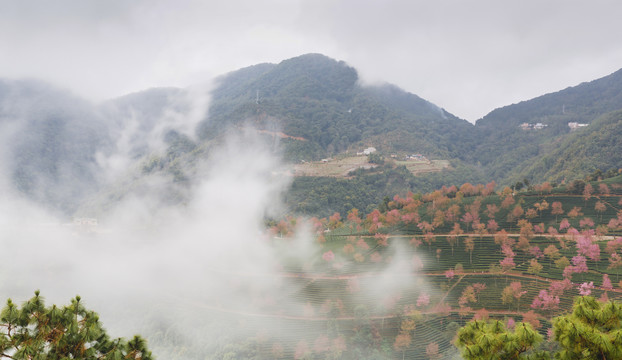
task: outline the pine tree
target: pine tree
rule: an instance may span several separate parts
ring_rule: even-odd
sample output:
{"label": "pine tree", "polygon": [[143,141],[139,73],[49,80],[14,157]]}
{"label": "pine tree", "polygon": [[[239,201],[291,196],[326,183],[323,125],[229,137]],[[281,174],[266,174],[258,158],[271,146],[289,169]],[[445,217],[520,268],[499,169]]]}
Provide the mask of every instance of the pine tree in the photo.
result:
{"label": "pine tree", "polygon": [[37,290],[34,297],[24,303],[21,308],[10,299],[0,313],[0,358],[7,358],[16,360],[29,359],[118,359],[151,360],[152,356],[146,345],[146,341],[137,335],[130,342],[120,338],[111,340],[106,333],[95,312],[87,310],[82,304],[79,295],[71,300],[71,304],[60,308],[55,305],[49,307],[45,306],[43,298]]}
{"label": "pine tree", "polygon": [[488,321],[477,320],[469,322],[459,330],[456,344],[460,349],[464,358],[468,360],[483,359],[549,359],[553,358],[562,360],[581,359],[601,360],[622,358],[622,303],[617,301],[600,302],[591,296],[582,296],[575,298],[572,313],[554,318],[552,324],[553,337],[558,350],[552,353],[547,351],[538,351],[536,347],[542,340],[542,336],[526,323],[517,323],[513,331],[506,328],[501,321]]}
{"label": "pine tree", "polygon": [[515,324],[514,330],[508,330],[502,322],[498,320],[490,322],[479,320],[468,322],[460,331],[459,329],[456,345],[461,349],[463,358],[468,360],[499,359],[507,360],[510,359],[545,359],[549,358],[547,353],[533,351],[534,347],[542,341],[542,336],[532,328],[531,324],[520,322]]}
{"label": "pine tree", "polygon": [[622,359],[622,303],[611,301],[603,303],[590,296],[583,296],[575,299],[572,314],[556,317],[553,322],[553,328],[556,340],[562,348],[557,355],[557,359]]}

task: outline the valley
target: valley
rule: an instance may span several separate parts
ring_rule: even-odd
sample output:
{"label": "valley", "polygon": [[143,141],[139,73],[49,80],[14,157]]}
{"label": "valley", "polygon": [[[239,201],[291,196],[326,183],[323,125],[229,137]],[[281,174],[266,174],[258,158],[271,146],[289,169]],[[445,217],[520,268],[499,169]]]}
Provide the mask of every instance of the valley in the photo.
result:
{"label": "valley", "polygon": [[[622,301],[622,141],[622,72],[491,111],[474,125],[428,101],[389,84],[364,85],[353,67],[319,54],[306,54],[274,64],[259,64],[223,75],[210,92],[173,88],[152,89],[94,104],[36,80],[0,80],[0,123],[6,130],[2,184],[8,191],[3,237],[17,240],[6,248],[34,258],[32,269],[10,261],[0,269],[11,291],[35,284],[37,279],[65,278],[69,285],[85,273],[84,293],[96,298],[110,286],[125,305],[125,291],[137,295],[131,311],[114,312],[116,322],[135,321],[155,352],[164,358],[351,359],[456,359],[461,356],[455,340],[459,329],[477,319],[497,320],[506,327],[524,321],[543,336],[554,329],[555,318],[569,313],[576,298]],[[553,350],[559,345],[548,337],[539,347]],[[114,279],[103,275],[114,268]]]}

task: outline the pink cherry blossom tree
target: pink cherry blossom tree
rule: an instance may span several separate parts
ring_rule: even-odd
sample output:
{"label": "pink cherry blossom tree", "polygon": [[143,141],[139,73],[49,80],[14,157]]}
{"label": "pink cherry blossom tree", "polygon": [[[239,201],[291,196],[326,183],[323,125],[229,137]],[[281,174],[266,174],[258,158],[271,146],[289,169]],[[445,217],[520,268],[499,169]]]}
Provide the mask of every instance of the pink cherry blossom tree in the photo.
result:
{"label": "pink cherry blossom tree", "polygon": [[585,296],[589,296],[591,293],[591,291],[594,287],[594,285],[592,281],[588,282],[590,283],[584,282],[578,287],[578,288],[580,295]]}

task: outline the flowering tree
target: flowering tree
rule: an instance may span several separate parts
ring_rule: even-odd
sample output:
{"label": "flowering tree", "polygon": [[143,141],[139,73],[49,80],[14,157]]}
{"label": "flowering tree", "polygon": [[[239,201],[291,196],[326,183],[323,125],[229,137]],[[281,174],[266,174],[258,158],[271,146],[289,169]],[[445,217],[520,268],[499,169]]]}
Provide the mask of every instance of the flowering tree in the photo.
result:
{"label": "flowering tree", "polygon": [[561,222],[559,226],[559,231],[562,231],[566,229],[570,228],[570,224],[568,220],[565,217]]}
{"label": "flowering tree", "polygon": [[603,274],[602,287],[607,290],[612,290],[613,288],[611,281],[608,275],[609,274]]}
{"label": "flowering tree", "polygon": [[357,208],[353,208],[348,212],[347,216],[347,220],[353,222],[357,224],[360,224],[362,221],[361,217],[360,219],[360,214],[358,209]]}
{"label": "flowering tree", "polygon": [[445,217],[446,221],[453,222],[457,221],[461,212],[460,207],[458,204],[453,204],[447,209],[445,213]]}
{"label": "flowering tree", "polygon": [[512,222],[519,219],[524,213],[524,212],[523,208],[519,205],[517,205],[513,208],[512,212],[509,213],[507,217],[508,222]]}
{"label": "flowering tree", "polygon": [[587,296],[591,294],[591,291],[594,287],[594,285],[592,281],[588,282],[584,282],[581,284],[580,284],[578,288],[580,295],[585,296]]}
{"label": "flowering tree", "polygon": [[470,264],[472,264],[472,254],[474,250],[475,245],[473,237],[467,237],[464,242],[465,246],[465,250],[469,253],[469,256]]}
{"label": "flowering tree", "polygon": [[329,217],[328,226],[331,231],[339,226],[342,225],[341,219],[341,215],[337,212],[334,213],[334,214]]}
{"label": "flowering tree", "polygon": [[506,272],[514,268],[516,265],[513,258],[511,257],[505,257],[504,259],[500,260],[500,264],[501,268],[504,272]]}
{"label": "flowering tree", "polygon": [[539,215],[537,209],[533,208],[529,208],[525,213],[525,217],[528,219],[532,219]]}
{"label": "flowering tree", "polygon": [[320,335],[315,339],[313,349],[316,354],[319,354],[324,353],[330,350],[330,340],[327,336],[322,334],[323,335]]}
{"label": "flowering tree", "polygon": [[428,245],[430,252],[431,250],[431,244],[436,241],[436,238],[432,232],[429,232],[424,234],[424,240]]}
{"label": "flowering tree", "polygon": [[591,196],[594,190],[591,184],[587,183],[586,184],[583,191],[583,197],[586,202]]}
{"label": "flowering tree", "polygon": [[403,332],[397,335],[393,346],[396,351],[401,351],[403,356],[402,355],[403,360],[405,359],[405,351],[407,350],[411,343],[411,335]]}
{"label": "flowering tree", "polygon": [[472,223],[479,220],[472,212],[468,212],[464,214],[461,219],[462,222],[465,223],[467,230],[468,231]]}
{"label": "flowering tree", "polygon": [[574,206],[568,213],[568,216],[571,218],[575,218],[582,215],[584,214],[581,211],[581,207]]}
{"label": "flowering tree", "polygon": [[545,200],[543,200],[539,203],[534,204],[534,207],[538,210],[540,218],[543,211],[548,209],[549,207],[549,203]]}
{"label": "flowering tree", "polygon": [[550,261],[550,265],[552,265],[552,262],[560,257],[560,253],[558,249],[555,245],[549,245],[544,249],[543,254],[547,257],[548,257]]}
{"label": "flowering tree", "polygon": [[572,266],[566,266],[563,271],[563,276],[566,278],[570,278],[573,273],[583,273],[588,271],[588,269],[585,257],[581,255],[577,255],[572,258]]}
{"label": "flowering tree", "polygon": [[576,245],[578,255],[582,255],[587,257],[594,261],[600,261],[600,246],[592,240],[594,240],[591,234],[583,234],[578,237]]}
{"label": "flowering tree", "polygon": [[527,272],[535,275],[539,275],[542,270],[543,270],[543,266],[542,265],[538,263],[537,259],[531,259],[530,262]]}
{"label": "flowering tree", "polygon": [[334,260],[335,256],[333,252],[329,250],[330,251],[325,252],[322,256],[323,260],[327,262],[330,262]]}
{"label": "flowering tree", "polygon": [[551,214],[556,216],[555,221],[556,223],[557,221],[557,217],[558,215],[562,215],[564,212],[563,208],[562,207],[562,203],[558,201],[556,201],[551,204]]}
{"label": "flowering tree", "polygon": [[586,217],[580,220],[580,228],[584,229],[587,228],[593,228],[594,226],[594,221],[591,219]]}
{"label": "flowering tree", "polygon": [[607,208],[605,203],[601,201],[597,201],[595,205],[595,211],[599,213],[600,215],[600,220],[602,223],[602,213],[606,211]]}
{"label": "flowering tree", "polygon": [[512,304],[516,299],[517,305],[517,312],[520,305],[520,298],[528,292],[523,290],[522,289],[522,285],[520,281],[512,282],[503,290],[501,299],[502,299],[503,304]]}
{"label": "flowering tree", "polygon": [[417,300],[416,306],[419,307],[425,306],[429,305],[430,301],[430,297],[427,293],[423,292],[425,293],[420,294]]}
{"label": "flowering tree", "polygon": [[440,357],[439,351],[439,347],[438,343],[434,342],[430,342],[426,347],[426,355],[427,355],[429,359],[439,359]]}
{"label": "flowering tree", "polygon": [[531,305],[531,308],[535,309],[548,310],[557,309],[559,305],[560,301],[559,296],[554,295],[550,293],[546,290],[540,290],[539,294],[535,297]]}
{"label": "flowering tree", "polygon": [[497,222],[493,219],[490,219],[487,223],[486,227],[489,232],[492,233],[496,232],[499,228],[499,226]]}
{"label": "flowering tree", "polygon": [[473,286],[469,285],[463,291],[458,301],[459,305],[462,307],[467,306],[468,304],[477,302],[477,300],[475,290]]}
{"label": "flowering tree", "polygon": [[496,204],[487,204],[486,207],[486,215],[487,215],[489,219],[494,219],[496,214],[500,209],[498,208]]}
{"label": "flowering tree", "polygon": [[456,222],[454,225],[452,230],[447,237],[447,240],[451,247],[452,253],[452,257],[454,254],[454,247],[457,243],[460,235],[463,234],[463,230],[461,229],[460,224]]}
{"label": "flowering tree", "polygon": [[506,209],[511,208],[509,207],[515,203],[515,202],[514,198],[509,193],[504,199],[501,204],[501,208]]}

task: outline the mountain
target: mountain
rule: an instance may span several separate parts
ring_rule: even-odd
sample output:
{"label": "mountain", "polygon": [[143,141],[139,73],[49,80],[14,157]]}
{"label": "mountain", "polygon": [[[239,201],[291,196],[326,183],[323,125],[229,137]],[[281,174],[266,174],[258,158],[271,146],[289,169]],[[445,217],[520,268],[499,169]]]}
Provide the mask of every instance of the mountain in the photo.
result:
{"label": "mountain", "polygon": [[[545,180],[546,176],[526,170],[541,157],[550,157],[550,153],[558,148],[565,139],[574,135],[568,125],[572,122],[590,124],[602,115],[622,108],[622,69],[608,76],[549,94],[494,110],[476,122],[477,142],[473,144],[473,150],[464,154],[461,158],[467,162],[481,164],[489,178],[507,184],[530,176],[535,181]],[[616,162],[609,162],[606,154],[600,153],[598,164],[607,168],[618,166]],[[542,123],[543,129],[521,130],[521,124],[535,125]],[[585,176],[584,172],[578,172],[573,175],[578,178]],[[584,167],[591,167],[587,163]]]}
{"label": "mountain", "polygon": [[194,132],[194,128],[189,128],[189,118],[194,106],[190,91],[178,88],[155,88],[127,95],[107,101],[98,106],[98,110],[107,120],[110,129],[111,137],[118,140],[116,144],[118,148],[113,150],[122,152],[122,155],[134,159],[138,159],[172,145],[181,138],[187,139]]}
{"label": "mountain", "polygon": [[590,126],[584,128],[571,134],[553,150],[535,161],[523,171],[527,178],[534,178],[557,183],[576,178],[577,174],[587,174],[610,169],[622,169],[622,119],[622,109],[604,115],[591,122]]}
{"label": "mountain", "polygon": [[3,163],[3,172],[18,190],[28,195],[32,199],[66,213],[73,211],[84,197],[97,190],[99,183],[96,158],[96,152],[110,144],[106,123],[91,104],[64,91],[35,80],[0,80],[0,125],[2,129],[4,158]]}
{"label": "mountain", "polygon": [[[305,176],[295,178],[286,198],[291,209],[316,215],[348,211],[350,205],[366,212],[396,193],[423,193],[446,186],[495,181],[500,185],[510,185],[525,179],[533,182],[581,179],[597,170],[604,171],[622,166],[618,157],[619,112],[622,108],[622,69],[603,78],[494,110],[473,125],[440,107],[390,84],[367,86],[361,84],[356,70],[345,63],[319,54],[306,54],[274,64],[257,64],[222,76],[211,93],[198,89],[158,88],[130,94],[95,105],[62,90],[35,80],[0,80],[0,122],[5,138],[4,169],[14,187],[32,199],[46,204],[65,214],[73,214],[89,197],[113,202],[138,189],[153,175],[163,175],[170,183],[157,192],[167,201],[183,202],[183,186],[189,186],[196,176],[197,165],[226,134],[249,126],[291,165],[333,157],[350,157],[368,147],[375,146],[384,165],[366,164],[366,170],[346,171],[338,178]],[[447,164],[441,172],[425,173],[409,171],[401,159],[412,154],[421,154],[427,159]],[[570,122],[589,125],[571,132]],[[202,103],[208,96],[211,100],[207,110]]]}
{"label": "mountain", "polygon": [[286,157],[292,161],[305,160],[318,160],[324,157],[373,145],[384,152],[424,153],[434,156],[445,157],[454,155],[463,150],[457,140],[460,134],[469,134],[473,126],[431,103],[391,85],[363,86],[359,84],[357,71],[346,64],[318,54],[309,54],[283,61],[277,65],[263,64],[243,69],[224,76],[214,91],[208,118],[199,126],[199,136],[204,139],[219,133],[225,126],[249,123],[263,130],[281,131],[292,137],[305,139],[298,142],[284,144]]}
{"label": "mountain", "polygon": [[64,215],[71,215],[84,204],[85,200],[95,196],[116,177],[132,171],[134,162],[140,162],[153,153],[165,150],[169,152],[169,158],[192,150],[195,146],[181,130],[192,105],[185,90],[171,88],[153,89],[117,98],[98,105],[93,104],[56,87],[37,80],[0,80],[0,127],[2,135],[3,172],[9,185],[32,200]]}

